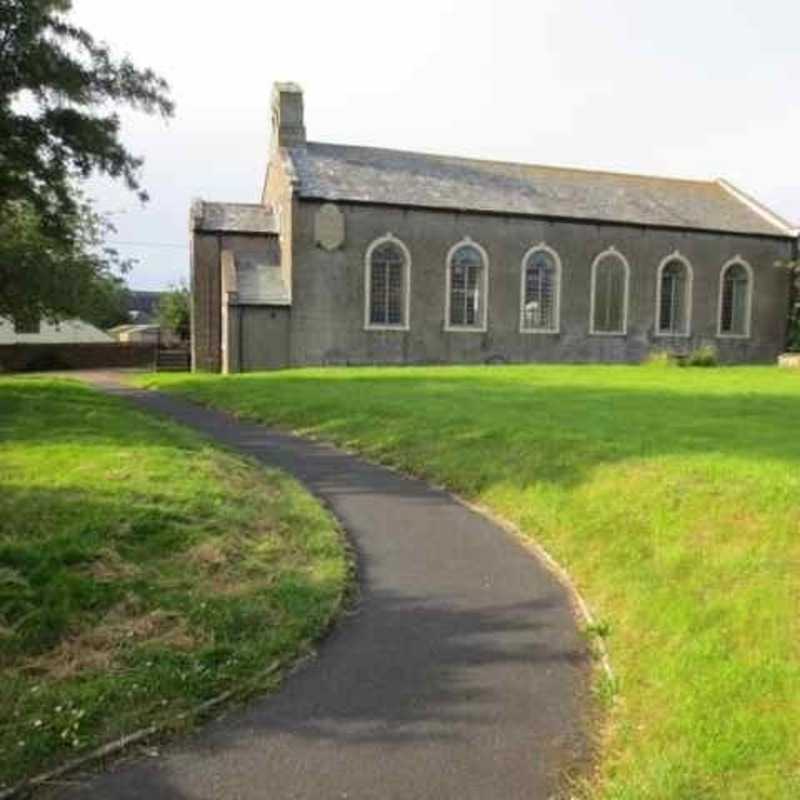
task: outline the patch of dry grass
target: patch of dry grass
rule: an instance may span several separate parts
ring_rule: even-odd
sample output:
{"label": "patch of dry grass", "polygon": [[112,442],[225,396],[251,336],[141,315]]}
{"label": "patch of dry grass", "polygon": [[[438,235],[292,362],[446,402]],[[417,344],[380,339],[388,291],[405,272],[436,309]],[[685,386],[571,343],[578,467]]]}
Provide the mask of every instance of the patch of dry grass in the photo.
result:
{"label": "patch of dry grass", "polygon": [[145,613],[135,614],[135,603],[123,602],[109,610],[98,623],[73,635],[67,635],[49,652],[24,660],[18,668],[32,677],[59,680],[73,678],[95,671],[111,672],[115,667],[121,667],[120,656],[122,650],[133,645],[142,645],[187,651],[197,647],[201,642],[187,630],[187,620],[177,613],[158,609]]}
{"label": "patch of dry grass", "polygon": [[280,675],[262,676],[266,664],[289,661],[307,650],[341,607],[350,571],[342,540],[332,518],[288,477],[221,452],[183,428],[140,414],[122,403],[73,382],[26,378],[2,378],[0,386],[0,786],[151,723],[170,723],[208,699],[230,690],[241,693],[274,688]]}

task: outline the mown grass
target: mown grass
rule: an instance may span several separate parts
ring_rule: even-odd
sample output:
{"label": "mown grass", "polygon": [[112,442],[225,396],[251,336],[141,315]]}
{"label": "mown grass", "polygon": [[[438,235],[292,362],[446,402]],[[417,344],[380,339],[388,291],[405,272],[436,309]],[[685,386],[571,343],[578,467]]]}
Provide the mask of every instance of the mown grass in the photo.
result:
{"label": "mown grass", "polygon": [[325,437],[444,484],[488,506],[542,543],[567,567],[601,619],[611,628],[608,643],[620,685],[603,735],[601,763],[591,794],[613,800],[690,800],[800,797],[800,658],[798,630],[800,531],[800,374],[771,368],[678,369],[595,366],[313,369],[237,376],[157,376],[144,382],[246,415]]}
{"label": "mown grass", "polygon": [[178,716],[226,690],[242,695],[276,687],[280,670],[265,675],[268,665],[283,663],[307,649],[340,607],[349,569],[342,542],[332,518],[289,478],[218,450],[186,430],[140,413],[116,400],[69,381],[6,378],[0,380],[0,787],[145,725],[163,722],[175,728]]}

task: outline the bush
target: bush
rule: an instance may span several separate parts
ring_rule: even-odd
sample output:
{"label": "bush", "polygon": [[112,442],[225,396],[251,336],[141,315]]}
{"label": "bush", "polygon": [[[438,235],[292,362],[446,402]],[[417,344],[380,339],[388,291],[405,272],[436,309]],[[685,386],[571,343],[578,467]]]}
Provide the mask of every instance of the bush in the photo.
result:
{"label": "bush", "polygon": [[702,345],[692,350],[686,360],[684,365],[692,367],[713,367],[718,365],[718,354],[716,348],[712,345]]}
{"label": "bush", "polygon": [[191,295],[187,286],[182,284],[177,286],[173,286],[167,291],[162,294],[159,300],[157,313],[159,323],[163,329],[172,331],[179,336],[182,341],[188,341],[190,334],[191,317],[190,312]]}
{"label": "bush", "polygon": [[795,317],[790,327],[787,345],[787,352],[800,352],[800,308],[795,313]]}
{"label": "bush", "polygon": [[671,367],[676,366],[680,361],[679,356],[673,352],[668,350],[652,350],[643,362],[644,366],[660,368]]}

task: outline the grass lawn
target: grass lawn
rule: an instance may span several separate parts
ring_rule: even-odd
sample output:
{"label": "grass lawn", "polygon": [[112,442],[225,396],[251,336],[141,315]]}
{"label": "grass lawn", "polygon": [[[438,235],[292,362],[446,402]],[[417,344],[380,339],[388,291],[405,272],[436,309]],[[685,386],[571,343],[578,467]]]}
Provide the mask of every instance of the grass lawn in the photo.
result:
{"label": "grass lawn", "polygon": [[341,604],[350,571],[342,541],[332,518],[293,481],[214,448],[187,430],[139,413],[121,402],[72,382],[29,378],[2,378],[0,388],[0,787],[145,725],[167,721],[222,692],[234,689],[237,697],[277,686],[280,670],[264,675],[268,665],[294,658],[325,628]]}
{"label": "grass lawn", "polygon": [[226,377],[204,375],[147,377],[143,382],[254,418],[287,426],[344,444],[415,474],[426,476],[486,505],[544,544],[570,572],[599,617],[610,625],[608,643],[619,684],[602,740],[603,756],[593,794],[612,800],[681,800],[782,798],[800,796],[800,373],[769,368],[680,369],[660,367],[516,366],[486,367],[312,369]]}

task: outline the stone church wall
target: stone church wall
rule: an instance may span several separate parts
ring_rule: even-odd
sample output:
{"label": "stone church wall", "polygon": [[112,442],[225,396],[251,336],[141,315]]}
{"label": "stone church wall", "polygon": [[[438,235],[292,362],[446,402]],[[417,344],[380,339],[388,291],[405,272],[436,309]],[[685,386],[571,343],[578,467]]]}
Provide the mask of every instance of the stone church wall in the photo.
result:
{"label": "stone church wall", "polygon": [[[515,362],[639,362],[653,349],[672,347],[683,351],[701,344],[714,344],[725,362],[773,362],[784,341],[788,283],[787,273],[774,267],[776,259],[790,257],[790,241],[777,238],[649,229],[630,226],[531,219],[508,216],[339,203],[345,221],[344,242],[338,249],[328,250],[315,241],[315,218],[321,202],[295,200],[292,236],[292,299],[290,364],[482,362],[488,360]],[[365,252],[372,241],[389,232],[403,241],[412,257],[409,331],[370,331],[364,329]],[[445,332],[445,262],[448,249],[467,236],[484,247],[489,257],[488,321],[486,332]],[[562,263],[561,325],[558,334],[519,333],[521,263],[526,250],[542,241],[557,251]],[[589,335],[591,265],[596,256],[613,245],[631,264],[627,335]],[[657,270],[661,260],[677,250],[692,263],[694,277],[691,339],[670,339],[655,336]],[[717,338],[717,324],[720,271],[725,262],[737,255],[748,261],[754,272],[751,336],[746,339]]]}

